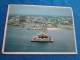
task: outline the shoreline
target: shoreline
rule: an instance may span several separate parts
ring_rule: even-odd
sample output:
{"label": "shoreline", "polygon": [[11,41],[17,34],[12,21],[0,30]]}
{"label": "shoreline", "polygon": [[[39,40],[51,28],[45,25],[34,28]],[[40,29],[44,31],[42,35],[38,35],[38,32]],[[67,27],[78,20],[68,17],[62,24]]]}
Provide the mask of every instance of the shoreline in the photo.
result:
{"label": "shoreline", "polygon": [[49,30],[59,30],[61,28],[46,28]]}
{"label": "shoreline", "polygon": [[47,30],[73,30],[73,28],[47,28]]}

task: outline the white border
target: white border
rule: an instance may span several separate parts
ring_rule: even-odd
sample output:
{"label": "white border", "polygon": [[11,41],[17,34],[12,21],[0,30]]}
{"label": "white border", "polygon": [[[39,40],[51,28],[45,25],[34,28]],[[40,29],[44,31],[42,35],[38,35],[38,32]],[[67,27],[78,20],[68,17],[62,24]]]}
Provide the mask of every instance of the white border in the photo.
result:
{"label": "white border", "polygon": [[77,47],[76,42],[75,29],[74,23],[73,12],[71,7],[66,7],[54,6],[47,6],[35,5],[16,5],[18,6],[32,6],[45,7],[49,7],[62,8],[70,8],[72,13],[73,22],[74,34],[75,46],[76,52],[4,52],[5,44],[6,33],[7,27],[8,18],[10,9],[10,5],[14,5],[16,4],[9,4],[8,7],[7,14],[5,27],[4,32],[3,44],[2,49],[2,53],[5,54],[77,54]]}

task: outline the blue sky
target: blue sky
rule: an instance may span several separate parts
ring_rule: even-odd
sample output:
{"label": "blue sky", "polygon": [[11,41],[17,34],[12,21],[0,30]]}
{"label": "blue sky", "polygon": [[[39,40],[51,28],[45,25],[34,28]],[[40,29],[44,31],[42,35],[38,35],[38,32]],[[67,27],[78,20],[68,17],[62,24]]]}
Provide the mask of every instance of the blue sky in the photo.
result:
{"label": "blue sky", "polygon": [[31,6],[25,5],[27,6],[15,5],[10,5],[10,10],[9,14],[18,14],[31,15],[42,15],[55,16],[72,16],[72,13],[70,8],[64,8],[50,7],[45,7],[35,6]]}

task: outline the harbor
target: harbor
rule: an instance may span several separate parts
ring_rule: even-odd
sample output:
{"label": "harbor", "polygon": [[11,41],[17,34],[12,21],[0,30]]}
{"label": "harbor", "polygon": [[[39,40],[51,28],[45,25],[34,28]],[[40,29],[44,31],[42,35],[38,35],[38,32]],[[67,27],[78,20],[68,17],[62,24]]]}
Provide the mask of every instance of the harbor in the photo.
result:
{"label": "harbor", "polygon": [[[53,39],[54,37],[53,41],[54,40],[52,43],[44,42],[31,42],[34,36],[38,35],[40,33],[44,31],[42,30],[29,30],[23,29],[13,26],[8,26],[7,30],[6,41],[5,48],[5,52],[47,52],[45,51],[50,52],[72,52],[73,51],[74,53],[75,49],[74,46],[76,45],[73,43],[76,43],[72,40],[74,40],[74,33],[73,32],[75,31],[71,30],[57,29],[58,30],[54,29],[50,30],[48,29],[47,31],[48,35],[52,37]],[[27,26],[31,26],[29,25],[27,24]]]}

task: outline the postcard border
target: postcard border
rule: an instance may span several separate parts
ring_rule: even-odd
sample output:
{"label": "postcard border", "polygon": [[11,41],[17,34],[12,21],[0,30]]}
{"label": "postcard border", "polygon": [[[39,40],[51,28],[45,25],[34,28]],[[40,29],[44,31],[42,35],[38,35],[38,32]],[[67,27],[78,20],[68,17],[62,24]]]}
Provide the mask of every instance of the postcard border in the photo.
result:
{"label": "postcard border", "polygon": [[10,5],[16,5],[18,4],[9,4],[8,7],[7,13],[5,26],[4,33],[3,42],[2,49],[2,53],[5,54],[77,54],[77,44],[76,40],[75,29],[74,20],[73,11],[71,7],[67,7],[55,6],[49,6],[37,5],[18,5],[20,6],[33,6],[46,7],[51,7],[64,8],[70,8],[71,9],[73,22],[74,34],[75,46],[76,52],[4,52],[5,44],[5,42],[6,38],[5,40],[6,36],[7,25],[9,13],[10,9]]}

